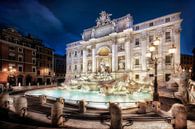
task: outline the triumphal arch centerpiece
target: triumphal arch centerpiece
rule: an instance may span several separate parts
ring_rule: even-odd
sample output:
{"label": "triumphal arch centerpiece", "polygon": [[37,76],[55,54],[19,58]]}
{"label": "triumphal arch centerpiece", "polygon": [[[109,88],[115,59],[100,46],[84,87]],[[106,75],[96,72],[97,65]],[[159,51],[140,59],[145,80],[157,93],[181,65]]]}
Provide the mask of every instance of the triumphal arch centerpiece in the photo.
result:
{"label": "triumphal arch centerpiece", "polygon": [[[176,68],[180,63],[180,26],[182,19],[180,19],[180,13],[175,13],[160,17],[144,22],[136,24],[133,24],[133,17],[129,14],[119,18],[115,19],[111,19],[111,14],[104,11],[102,11],[96,21],[96,25],[90,28],[84,30],[82,34],[82,40],[71,43],[67,45],[66,53],[67,57],[67,65],[66,80],[70,80],[79,76],[86,75],[97,75],[105,72],[110,74],[114,78],[119,78],[125,75],[127,75],[129,79],[141,82],[145,82],[145,80],[151,79],[155,76],[154,73],[154,65],[146,55],[150,52],[150,46],[155,44],[158,39],[158,46],[155,46],[155,50],[154,54],[158,54],[158,64],[157,68],[158,72],[158,79],[161,80],[166,81],[171,74],[173,74]],[[176,48],[175,53],[170,53],[169,51],[172,47]]]}

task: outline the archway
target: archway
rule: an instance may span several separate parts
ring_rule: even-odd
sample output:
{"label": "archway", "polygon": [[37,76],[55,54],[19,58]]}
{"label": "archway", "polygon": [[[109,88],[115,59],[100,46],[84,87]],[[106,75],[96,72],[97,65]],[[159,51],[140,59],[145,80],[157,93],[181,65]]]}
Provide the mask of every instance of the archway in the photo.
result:
{"label": "archway", "polygon": [[110,53],[111,53],[110,47],[109,49],[107,46],[102,46],[104,47],[99,48],[97,52],[98,55],[101,56],[108,56],[109,54]]}
{"label": "archway", "polygon": [[29,85],[29,83],[32,83],[32,76],[31,75],[27,75],[26,78],[26,85]]}
{"label": "archway", "polygon": [[20,82],[20,85],[23,85],[23,75],[18,75],[17,80],[19,81],[17,81],[19,85]]}
{"label": "archway", "polygon": [[97,68],[97,71],[101,73],[106,72],[111,72],[111,51],[109,47],[105,46],[104,46],[100,48],[99,48],[97,52],[97,58],[96,56],[97,62],[97,66],[96,64]]}
{"label": "archway", "polygon": [[8,81],[10,86],[16,86],[16,77],[13,75],[9,75],[8,77]]}

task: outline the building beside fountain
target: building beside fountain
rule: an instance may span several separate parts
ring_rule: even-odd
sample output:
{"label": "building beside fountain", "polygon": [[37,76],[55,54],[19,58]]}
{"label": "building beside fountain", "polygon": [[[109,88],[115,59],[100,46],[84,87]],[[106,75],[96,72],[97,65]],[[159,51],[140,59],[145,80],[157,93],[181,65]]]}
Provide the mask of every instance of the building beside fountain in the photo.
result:
{"label": "building beside fountain", "polygon": [[[104,11],[102,11],[96,21],[96,26],[89,28],[84,30],[82,36],[82,40],[71,43],[67,45],[66,55],[67,55],[66,75],[66,79],[70,79],[74,78],[83,74],[88,75],[94,75],[105,72],[110,73],[112,77],[117,78],[124,75],[128,75],[130,79],[139,81],[143,81],[154,76],[154,67],[150,60],[146,56],[149,51],[149,47],[157,38],[160,42],[157,51],[159,60],[158,61],[158,79],[165,80],[172,74],[180,63],[180,38],[181,24],[182,20],[180,17],[180,13],[175,13],[160,17],[137,24],[133,24],[133,19],[130,14],[116,19],[111,20],[110,15]],[[169,53],[169,50],[173,45],[176,49],[175,53]]]}

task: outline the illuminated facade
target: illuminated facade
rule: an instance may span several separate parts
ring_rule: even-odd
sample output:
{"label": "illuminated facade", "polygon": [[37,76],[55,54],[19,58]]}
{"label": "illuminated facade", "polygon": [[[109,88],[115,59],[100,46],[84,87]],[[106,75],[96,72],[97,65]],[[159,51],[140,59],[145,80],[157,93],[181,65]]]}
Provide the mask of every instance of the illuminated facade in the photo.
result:
{"label": "illuminated facade", "polygon": [[[182,19],[180,19],[180,13],[175,13],[171,14],[144,22],[137,24],[133,24],[133,17],[129,14],[120,18],[111,20],[110,18],[111,14],[109,14],[104,11],[102,11],[96,21],[96,25],[91,28],[84,30],[82,36],[82,40],[71,43],[67,45],[66,53],[67,57],[66,74],[66,79],[74,78],[78,75],[87,74],[96,74],[104,72],[108,72],[112,74],[116,78],[128,73],[130,79],[139,81],[143,81],[148,77],[153,77],[154,72],[154,68],[153,64],[146,55],[149,51],[149,46],[157,39],[159,40],[159,44],[155,52],[158,54],[158,79],[165,80],[176,68],[180,63],[180,36],[181,26]],[[173,45],[176,49],[175,53],[169,53],[169,50]]]}
{"label": "illuminated facade", "polygon": [[4,29],[0,29],[0,83],[5,83],[9,82],[12,85],[19,85],[19,83],[22,85],[29,85],[29,84],[33,85],[37,84],[38,81],[40,85],[45,83],[43,82],[51,83],[53,77],[54,57],[53,50],[44,46],[41,40],[32,37],[31,35],[25,36],[18,32],[16,29],[12,28],[2,28]]}

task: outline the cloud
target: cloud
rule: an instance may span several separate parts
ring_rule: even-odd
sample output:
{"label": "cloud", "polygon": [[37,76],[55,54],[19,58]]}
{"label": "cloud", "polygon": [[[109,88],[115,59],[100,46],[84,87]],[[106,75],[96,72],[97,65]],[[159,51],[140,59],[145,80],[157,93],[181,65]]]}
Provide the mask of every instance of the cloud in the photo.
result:
{"label": "cloud", "polygon": [[[20,1],[15,1],[9,2],[11,1],[5,1],[0,4],[0,23],[6,24],[12,26],[17,27],[20,31],[32,33],[35,37],[41,38],[47,45],[55,49],[55,48],[59,48],[58,46],[62,45],[62,41],[63,43],[67,39],[71,40],[71,38],[75,39],[79,38],[75,35],[65,31],[64,27],[60,20],[57,18],[55,16],[47,7],[39,3],[39,1],[35,0],[18,0]],[[65,44],[64,47],[62,46],[60,48],[65,48]]]}

